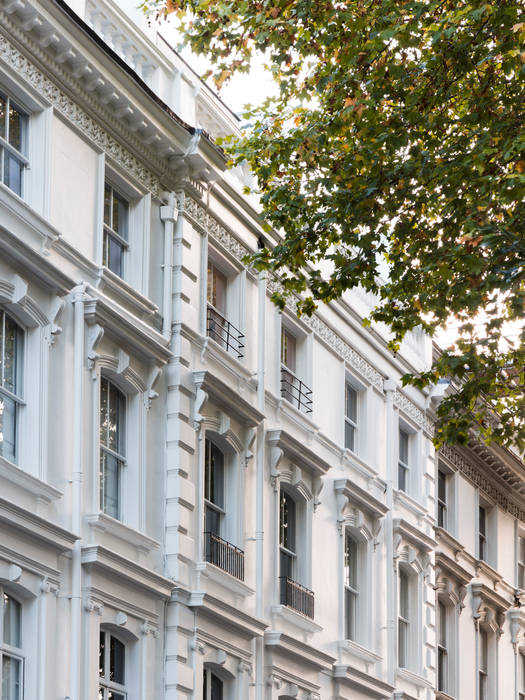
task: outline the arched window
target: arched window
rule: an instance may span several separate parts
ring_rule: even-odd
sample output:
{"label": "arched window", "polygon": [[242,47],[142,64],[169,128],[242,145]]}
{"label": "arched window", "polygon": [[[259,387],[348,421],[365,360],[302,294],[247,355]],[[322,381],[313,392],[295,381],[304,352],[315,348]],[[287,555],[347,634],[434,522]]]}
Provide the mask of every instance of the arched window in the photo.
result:
{"label": "arched window", "polygon": [[19,407],[22,402],[21,394],[22,390],[22,354],[23,332],[16,323],[4,310],[0,309],[0,455],[13,462],[17,460],[17,428]]}
{"label": "arched window", "polygon": [[122,469],[125,464],[125,434],[126,398],[122,392],[106,378],[102,376],[100,390],[100,510],[116,519],[121,519],[121,476]]}
{"label": "arched window", "polygon": [[224,685],[222,680],[208,668],[205,668],[203,675],[203,700],[223,700],[223,691]]}
{"label": "arched window", "polygon": [[125,644],[116,637],[109,631],[101,630],[99,642],[99,700],[126,700],[127,696],[126,683],[126,649]]}
{"label": "arched window", "polygon": [[22,643],[21,636],[21,626],[22,608],[21,604],[8,594],[0,587],[0,666],[0,684],[2,700],[22,700],[23,694],[23,657],[21,647]]}

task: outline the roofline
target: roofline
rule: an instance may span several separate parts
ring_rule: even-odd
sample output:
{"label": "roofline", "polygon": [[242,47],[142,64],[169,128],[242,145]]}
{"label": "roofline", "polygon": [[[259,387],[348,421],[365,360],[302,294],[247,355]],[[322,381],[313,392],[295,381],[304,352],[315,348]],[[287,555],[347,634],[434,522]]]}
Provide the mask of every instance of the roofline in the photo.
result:
{"label": "roofline", "polygon": [[[199,131],[195,126],[191,126],[175,113],[144,81],[93,29],[63,0],[52,0],[53,3],[76,24],[79,29],[91,40],[120,68],[133,80],[142,91],[176,123],[187,131],[192,136]],[[201,134],[212,148],[224,159],[225,157],[224,151],[216,144],[208,133],[204,130],[200,130]]]}

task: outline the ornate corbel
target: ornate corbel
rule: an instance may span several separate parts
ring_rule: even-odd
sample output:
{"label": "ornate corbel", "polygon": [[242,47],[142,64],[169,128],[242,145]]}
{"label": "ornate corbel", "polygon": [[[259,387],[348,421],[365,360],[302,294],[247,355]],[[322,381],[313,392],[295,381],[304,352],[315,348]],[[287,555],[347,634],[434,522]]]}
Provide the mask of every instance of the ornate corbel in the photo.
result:
{"label": "ornate corbel", "polygon": [[244,464],[247,469],[249,462],[254,456],[253,449],[253,444],[254,444],[257,432],[255,428],[248,428],[245,433],[244,450]]}
{"label": "ornate corbel", "polygon": [[52,347],[56,340],[57,336],[61,334],[62,330],[61,326],[57,325],[57,320],[61,313],[65,305],[65,299],[61,297],[55,297],[54,301],[52,302],[49,317],[49,323],[45,331],[45,339],[49,346]]}
{"label": "ornate corbel", "polygon": [[147,410],[151,409],[152,401],[158,397],[158,392],[154,391],[152,388],[158,378],[161,371],[161,367],[155,364],[150,370],[146,382],[146,390],[144,393],[144,403]]}
{"label": "ornate corbel", "polygon": [[278,468],[279,465],[284,453],[282,449],[276,445],[272,443],[270,450],[270,479],[274,492],[277,493],[279,486],[279,481],[281,474]]}
{"label": "ornate corbel", "polygon": [[86,612],[93,613],[99,616],[102,616],[104,608],[104,603],[95,599],[91,596],[87,596],[84,601],[84,609]]}
{"label": "ornate corbel", "polygon": [[202,386],[197,386],[193,410],[193,420],[194,428],[196,431],[200,430],[202,422],[204,418],[200,411],[208,398],[208,394],[200,387]]}
{"label": "ornate corbel", "polygon": [[57,597],[58,597],[60,591],[60,587],[58,583],[49,580],[47,576],[41,580],[39,588],[41,593],[46,594],[51,593]]}
{"label": "ornate corbel", "polygon": [[87,350],[86,348],[87,367],[91,372],[92,379],[96,381],[96,362],[99,356],[96,350],[102,339],[104,334],[104,328],[98,324],[94,324],[88,327],[86,338]]}
{"label": "ornate corbel", "polygon": [[345,517],[344,513],[348,503],[348,497],[343,490],[338,489],[336,492],[336,501],[337,523],[338,533],[342,536],[344,532],[344,525]]}
{"label": "ornate corbel", "polygon": [[313,503],[314,513],[317,509],[317,507],[322,503],[319,497],[324,487],[324,483],[320,475],[315,475],[313,479]]}

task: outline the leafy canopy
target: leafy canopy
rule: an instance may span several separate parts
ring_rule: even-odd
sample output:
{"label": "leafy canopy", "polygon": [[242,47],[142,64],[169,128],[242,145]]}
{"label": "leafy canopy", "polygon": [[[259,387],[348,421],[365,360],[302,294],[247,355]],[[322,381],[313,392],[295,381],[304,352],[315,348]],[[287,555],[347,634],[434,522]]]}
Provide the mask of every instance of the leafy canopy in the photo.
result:
{"label": "leafy canopy", "polygon": [[[439,356],[429,372],[403,380],[421,386],[451,375],[458,378],[454,391],[440,404],[438,440],[465,441],[472,424],[487,438],[525,448],[525,403],[524,394],[525,338],[523,327],[525,296],[525,1],[521,0],[234,0],[146,0],[144,9],[161,14],[177,13],[192,50],[208,55],[215,65],[218,87],[236,71],[247,71],[253,54],[263,52],[280,92],[249,113],[250,125],[242,138],[228,143],[233,162],[247,161],[258,179],[265,223],[283,234],[282,242],[253,256],[254,265],[277,274],[285,289],[273,299],[282,306],[285,294],[300,293],[300,312],[312,313],[317,303],[328,301],[359,285],[378,296],[379,302],[367,321],[384,321],[393,331],[391,346],[395,351],[406,332],[420,325],[432,335],[452,318],[458,326],[458,341]],[[388,262],[389,278],[380,281],[377,266],[381,258]],[[513,337],[505,339],[507,323],[514,324]]]}

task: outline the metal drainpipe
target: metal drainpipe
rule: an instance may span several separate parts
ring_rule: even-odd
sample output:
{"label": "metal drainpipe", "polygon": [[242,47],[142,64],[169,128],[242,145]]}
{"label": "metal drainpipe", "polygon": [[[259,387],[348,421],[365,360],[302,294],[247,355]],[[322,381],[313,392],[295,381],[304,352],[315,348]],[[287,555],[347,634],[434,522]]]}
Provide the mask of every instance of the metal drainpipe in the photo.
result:
{"label": "metal drainpipe", "polygon": [[[258,427],[256,461],[256,616],[261,620],[264,615],[264,482],[265,460],[265,424],[264,419]],[[258,282],[258,335],[257,358],[257,405],[260,412],[264,414],[265,402],[265,333],[266,289],[266,275],[260,272]],[[256,682],[256,700],[263,700],[264,688],[264,637],[256,637],[256,666],[255,670]]]}
{"label": "metal drainpipe", "polygon": [[83,418],[83,371],[84,349],[84,304],[85,284],[81,283],[72,290],[74,310],[74,358],[73,399],[74,403],[73,412],[73,459],[72,482],[72,530],[78,537],[73,547],[72,554],[71,598],[71,700],[80,700],[81,609],[81,524],[82,486],[83,476],[82,472]]}
{"label": "metal drainpipe", "polygon": [[174,192],[168,192],[168,204],[160,207],[160,217],[164,224],[164,253],[163,276],[163,335],[170,340],[171,334],[172,312],[173,258],[173,235],[174,223],[177,219],[175,213],[175,208],[176,200]]}
{"label": "metal drainpipe", "polygon": [[394,410],[393,401],[396,384],[392,379],[384,380],[384,388],[386,395],[387,426],[386,455],[386,463],[387,505],[388,509],[385,520],[385,531],[387,570],[386,582],[387,586],[387,680],[390,685],[394,685],[394,671],[396,663],[395,654],[395,621],[394,616],[395,602],[393,534],[393,483],[394,461]]}

